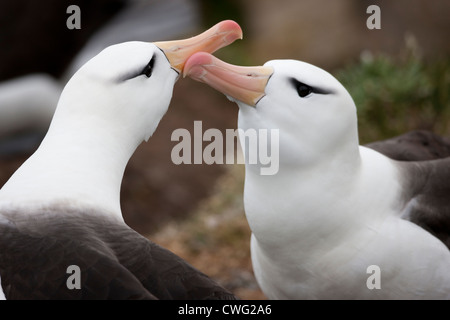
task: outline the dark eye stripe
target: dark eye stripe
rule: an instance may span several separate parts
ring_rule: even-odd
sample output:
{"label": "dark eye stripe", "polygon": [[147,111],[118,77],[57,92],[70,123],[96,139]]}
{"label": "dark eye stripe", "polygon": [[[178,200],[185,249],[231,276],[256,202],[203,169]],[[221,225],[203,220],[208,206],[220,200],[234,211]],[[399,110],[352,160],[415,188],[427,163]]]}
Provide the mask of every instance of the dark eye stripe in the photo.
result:
{"label": "dark eye stripe", "polygon": [[153,71],[153,67],[155,62],[155,56],[153,56],[151,60],[149,62],[144,68],[141,72],[140,74],[147,76],[147,78],[151,77]]}
{"label": "dark eye stripe", "polygon": [[311,93],[322,94],[330,94],[334,93],[333,91],[320,88],[316,87],[313,87],[301,82],[294,78],[291,78],[290,81],[297,91],[301,97],[305,97]]}
{"label": "dark eye stripe", "polygon": [[134,71],[120,77],[119,76],[118,82],[126,81],[135,78],[139,76],[144,75],[148,78],[150,78],[152,74],[154,65],[155,63],[155,55],[153,55],[151,59],[148,63],[143,69],[139,69],[139,71]]}

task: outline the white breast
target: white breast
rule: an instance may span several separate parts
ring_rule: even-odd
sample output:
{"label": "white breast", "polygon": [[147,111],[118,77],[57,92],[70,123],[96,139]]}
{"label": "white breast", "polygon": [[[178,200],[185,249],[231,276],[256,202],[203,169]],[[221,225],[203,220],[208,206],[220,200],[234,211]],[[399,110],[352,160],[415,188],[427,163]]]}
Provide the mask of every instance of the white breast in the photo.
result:
{"label": "white breast", "polygon": [[[321,178],[320,171],[304,173],[296,177],[286,177],[284,182],[254,180],[250,175],[246,182],[246,212],[253,232],[251,248],[253,265],[258,282],[268,298],[292,299],[450,299],[450,275],[447,271],[450,260],[450,254],[443,243],[421,228],[399,217],[398,212],[400,205],[397,201],[401,190],[395,181],[396,172],[389,159],[373,151],[361,148],[361,168],[355,168],[355,174],[337,182],[338,174]],[[381,271],[381,289],[370,290],[367,286],[368,275],[367,268],[373,265],[379,266]]]}

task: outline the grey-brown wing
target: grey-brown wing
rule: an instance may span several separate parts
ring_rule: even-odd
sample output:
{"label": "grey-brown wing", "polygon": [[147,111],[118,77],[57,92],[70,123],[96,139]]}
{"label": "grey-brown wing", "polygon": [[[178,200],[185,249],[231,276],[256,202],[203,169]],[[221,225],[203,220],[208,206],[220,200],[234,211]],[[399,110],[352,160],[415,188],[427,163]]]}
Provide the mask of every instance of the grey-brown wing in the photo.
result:
{"label": "grey-brown wing", "polygon": [[[0,271],[3,289],[7,299],[128,299],[155,299],[131,272],[122,266],[116,259],[94,243],[88,243],[67,237],[63,229],[60,237],[54,234],[47,235],[31,234],[19,229],[12,225],[0,225]],[[72,276],[78,276],[79,288],[72,285]],[[68,268],[75,265],[79,268],[77,275]]]}
{"label": "grey-brown wing", "polygon": [[445,158],[450,156],[450,139],[435,134],[429,131],[421,130],[412,131],[399,136],[388,139],[367,144],[365,146],[375,150],[383,154],[392,159],[402,161],[421,161]]}
{"label": "grey-brown wing", "polygon": [[446,244],[450,248],[450,158],[446,158],[437,160],[414,162],[397,162],[400,172],[400,182],[403,188],[403,195],[406,205],[403,216],[404,218],[413,222],[427,230]]}
{"label": "grey-brown wing", "polygon": [[[119,227],[115,234],[120,234],[120,237],[114,238],[110,238],[114,242],[109,242],[109,244],[119,258],[121,263],[137,277],[147,290],[160,299],[202,299],[237,299],[234,295],[220,285],[215,281],[170,251],[154,243],[140,235],[133,230]],[[114,241],[115,239],[126,239],[126,241]]]}
{"label": "grey-brown wing", "polygon": [[[155,244],[137,233],[123,223],[86,213],[73,213],[69,215],[50,215],[36,219],[0,219],[0,272],[3,288],[7,299],[235,299],[234,295],[222,287],[216,282],[173,253]],[[67,280],[71,275],[66,269],[73,264],[79,268],[81,279],[80,289],[68,289]]]}

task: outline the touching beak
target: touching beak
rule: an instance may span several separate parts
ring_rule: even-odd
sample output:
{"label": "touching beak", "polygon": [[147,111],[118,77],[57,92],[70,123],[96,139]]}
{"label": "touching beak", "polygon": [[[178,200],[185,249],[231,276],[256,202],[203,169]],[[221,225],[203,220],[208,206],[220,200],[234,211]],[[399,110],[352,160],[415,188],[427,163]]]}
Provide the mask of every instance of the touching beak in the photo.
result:
{"label": "touching beak", "polygon": [[154,44],[164,52],[172,67],[174,69],[181,74],[183,70],[186,61],[194,53],[203,51],[204,52],[212,53],[223,47],[228,45],[238,39],[242,39],[243,35],[240,27],[235,21],[227,20],[219,23],[199,35],[188,39],[171,41],[155,42]]}
{"label": "touching beak", "polygon": [[222,61],[208,53],[200,52],[191,56],[186,63],[184,70],[184,76],[188,76],[195,80],[202,82],[223,93],[250,106],[255,106],[265,95],[265,88],[273,72],[273,68],[261,66],[259,67],[242,67],[229,64]]}

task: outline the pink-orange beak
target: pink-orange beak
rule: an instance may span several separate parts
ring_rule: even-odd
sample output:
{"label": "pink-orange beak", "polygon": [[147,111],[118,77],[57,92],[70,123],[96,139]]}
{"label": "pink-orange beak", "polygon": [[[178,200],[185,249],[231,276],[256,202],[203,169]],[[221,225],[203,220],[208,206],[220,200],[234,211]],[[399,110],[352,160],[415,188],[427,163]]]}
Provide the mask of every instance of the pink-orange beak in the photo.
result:
{"label": "pink-orange beak", "polygon": [[164,52],[171,65],[177,72],[182,73],[184,68],[185,63],[192,54],[202,51],[212,53],[223,47],[228,45],[238,39],[242,39],[242,31],[239,25],[235,21],[227,20],[219,23],[199,35],[188,39],[180,40],[156,42],[154,44]]}
{"label": "pink-orange beak", "polygon": [[273,68],[261,66],[257,67],[242,67],[229,64],[222,61],[208,53],[200,52],[191,56],[186,62],[184,70],[184,76],[188,76],[195,80],[205,83],[217,90],[235,99],[245,103],[251,106],[255,106],[265,95],[265,88],[273,72]]}

